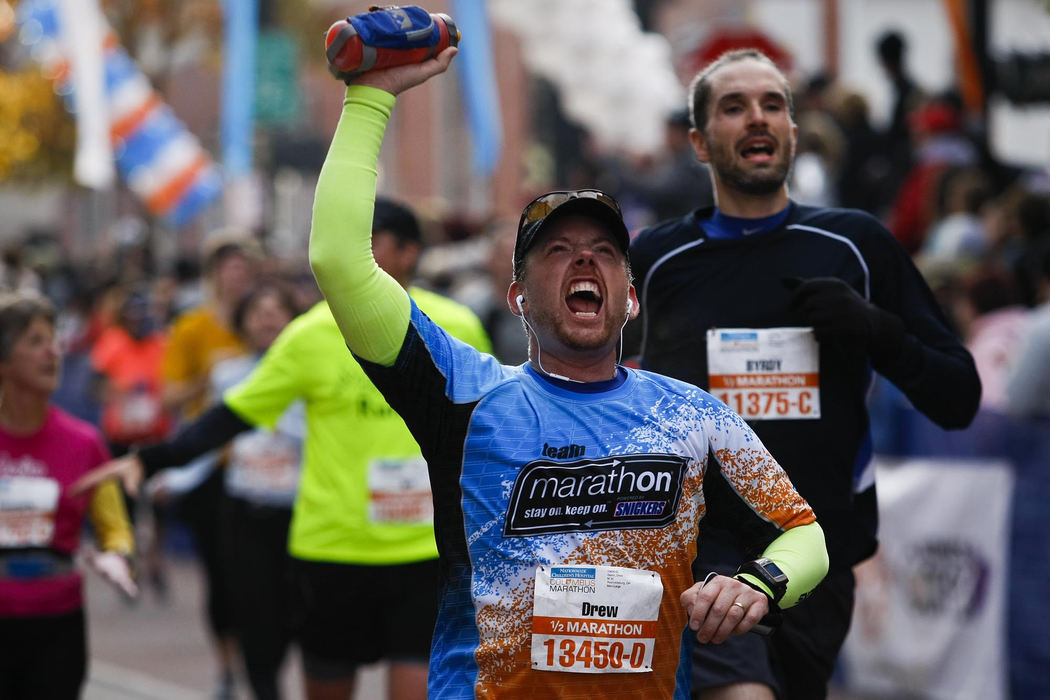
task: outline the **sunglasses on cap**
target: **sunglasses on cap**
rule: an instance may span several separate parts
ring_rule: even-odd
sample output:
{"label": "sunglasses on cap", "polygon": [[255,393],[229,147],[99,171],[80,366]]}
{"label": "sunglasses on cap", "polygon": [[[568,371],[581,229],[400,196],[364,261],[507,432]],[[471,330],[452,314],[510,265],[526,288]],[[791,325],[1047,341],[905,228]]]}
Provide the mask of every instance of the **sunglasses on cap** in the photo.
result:
{"label": "sunglasses on cap", "polygon": [[582,189],[578,190],[549,192],[536,198],[525,207],[520,218],[518,227],[519,231],[527,224],[543,220],[559,207],[571,200],[584,198],[593,199],[607,206],[618,216],[622,217],[622,212],[618,203],[612,197],[597,189]]}
{"label": "sunglasses on cap", "polygon": [[623,253],[627,256],[630,240],[629,233],[624,223],[621,209],[616,200],[607,194],[597,189],[582,189],[570,191],[555,191],[539,196],[524,208],[519,223],[513,259],[514,274],[518,277],[522,273],[524,257],[555,214],[577,214],[595,220],[605,227]]}

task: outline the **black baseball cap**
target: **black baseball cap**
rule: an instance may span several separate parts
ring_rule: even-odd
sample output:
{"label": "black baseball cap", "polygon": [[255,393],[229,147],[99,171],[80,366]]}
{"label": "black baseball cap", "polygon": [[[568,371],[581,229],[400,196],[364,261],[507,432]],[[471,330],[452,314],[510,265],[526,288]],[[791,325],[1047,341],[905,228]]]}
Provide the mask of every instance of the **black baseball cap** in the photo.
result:
{"label": "black baseball cap", "polygon": [[549,192],[536,198],[525,207],[519,221],[513,259],[514,276],[518,278],[525,256],[538,239],[548,228],[551,223],[569,215],[575,215],[593,219],[605,227],[626,257],[629,253],[630,237],[619,205],[613,197],[595,188],[578,190]]}

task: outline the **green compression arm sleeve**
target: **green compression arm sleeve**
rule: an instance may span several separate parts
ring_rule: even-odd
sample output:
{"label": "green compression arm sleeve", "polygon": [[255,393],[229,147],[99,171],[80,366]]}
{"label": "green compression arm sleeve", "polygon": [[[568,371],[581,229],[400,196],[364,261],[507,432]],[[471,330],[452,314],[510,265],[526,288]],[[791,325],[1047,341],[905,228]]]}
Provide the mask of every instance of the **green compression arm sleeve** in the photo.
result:
{"label": "green compression arm sleeve", "polygon": [[385,128],[395,101],[394,95],[366,86],[350,86],[347,90],[342,114],[319,177],[315,195],[309,252],[312,270],[350,349],[360,357],[384,366],[392,366],[404,340],[411,313],[410,299],[406,291],[376,264],[371,250],[371,229],[375,198],[377,173],[376,167]]}
{"label": "green compression arm sleeve", "polygon": [[[808,524],[794,527],[781,534],[763,551],[763,556],[772,560],[788,577],[787,591],[779,603],[780,608],[791,607],[820,583],[828,571],[829,561],[823,532],[817,521]],[[766,590],[765,586],[754,577],[744,574],[742,577]]]}

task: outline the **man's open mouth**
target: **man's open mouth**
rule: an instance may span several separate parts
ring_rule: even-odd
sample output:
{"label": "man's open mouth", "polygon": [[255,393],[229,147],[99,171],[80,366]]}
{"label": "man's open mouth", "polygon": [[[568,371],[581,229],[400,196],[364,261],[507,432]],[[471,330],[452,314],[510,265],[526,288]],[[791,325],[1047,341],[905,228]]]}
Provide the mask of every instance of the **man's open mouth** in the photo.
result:
{"label": "man's open mouth", "polygon": [[594,281],[578,281],[570,285],[565,301],[569,309],[577,316],[595,317],[602,306],[602,299],[600,289]]}
{"label": "man's open mouth", "polygon": [[741,156],[747,160],[768,160],[774,155],[775,151],[774,145],[771,140],[763,139],[748,141],[740,151]]}

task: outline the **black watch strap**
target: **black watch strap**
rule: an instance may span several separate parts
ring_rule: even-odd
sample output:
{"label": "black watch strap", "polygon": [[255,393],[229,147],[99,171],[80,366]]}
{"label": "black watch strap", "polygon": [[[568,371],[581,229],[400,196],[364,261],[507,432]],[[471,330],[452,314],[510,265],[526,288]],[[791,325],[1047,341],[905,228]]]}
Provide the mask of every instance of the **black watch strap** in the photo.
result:
{"label": "black watch strap", "polygon": [[768,589],[774,604],[778,604],[787,591],[788,578],[778,566],[771,560],[766,557],[743,563],[734,574],[735,578],[754,588],[757,588],[751,582],[739,575],[746,574],[753,577],[764,585]]}

